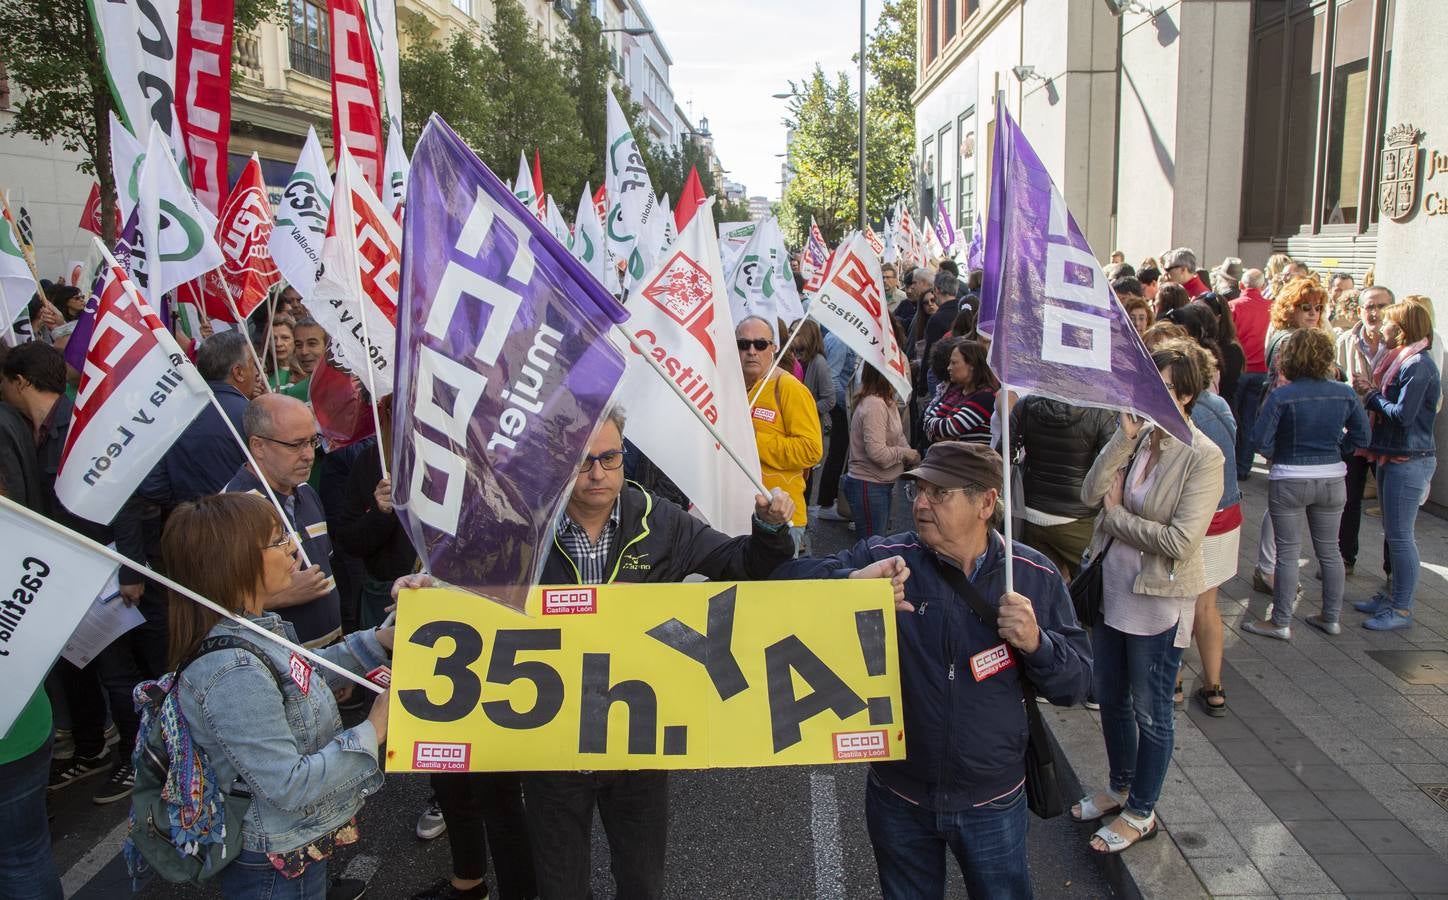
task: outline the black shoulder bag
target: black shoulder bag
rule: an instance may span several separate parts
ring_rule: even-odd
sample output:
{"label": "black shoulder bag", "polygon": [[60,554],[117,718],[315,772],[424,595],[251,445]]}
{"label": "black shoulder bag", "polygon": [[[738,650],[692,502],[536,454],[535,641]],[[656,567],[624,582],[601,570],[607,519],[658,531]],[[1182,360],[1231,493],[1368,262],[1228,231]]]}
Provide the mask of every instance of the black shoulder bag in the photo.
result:
{"label": "black shoulder bag", "polygon": [[[1115,538],[1109,535],[1100,551],[1071,580],[1069,590],[1078,622],[1084,629],[1094,627],[1101,613],[1104,591],[1102,566]],[[1125,466],[1124,491],[1129,483],[1130,473],[1136,459],[1135,451]]]}
{"label": "black shoulder bag", "polygon": [[[1035,689],[1022,671],[1020,678],[1028,727],[1028,739],[1025,758],[1025,785],[1028,807],[1038,818],[1047,819],[1061,815],[1064,810],[1052,741],[1037,705]],[[997,628],[998,617],[997,610],[988,603],[960,570],[937,562],[936,567],[957,594],[965,600],[978,617],[993,629]]]}

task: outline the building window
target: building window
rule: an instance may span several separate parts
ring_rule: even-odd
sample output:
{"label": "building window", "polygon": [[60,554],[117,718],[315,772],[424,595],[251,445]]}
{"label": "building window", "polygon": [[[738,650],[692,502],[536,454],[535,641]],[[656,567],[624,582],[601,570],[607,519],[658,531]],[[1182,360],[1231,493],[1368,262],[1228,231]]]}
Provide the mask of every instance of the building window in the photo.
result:
{"label": "building window", "polygon": [[956,36],[958,20],[957,0],[943,0],[943,27],[944,35],[943,44],[947,44]]}
{"label": "building window", "polygon": [[[953,123],[948,123],[937,133],[937,147],[938,171],[937,196],[948,212],[953,205],[954,175],[956,157],[952,134]],[[933,207],[930,212],[934,215],[937,210]]]}
{"label": "building window", "polygon": [[289,49],[290,65],[292,69],[323,80],[330,80],[331,76],[328,13],[325,5],[311,0],[289,0],[290,23],[289,36]]}
{"label": "building window", "polygon": [[472,11],[472,5],[471,0],[451,0],[453,6],[471,17]]}
{"label": "building window", "polygon": [[1380,120],[1391,38],[1374,36],[1386,30],[1379,26],[1391,12],[1391,0],[1256,0],[1249,56],[1248,136],[1244,162],[1242,237],[1257,239],[1318,232],[1325,226],[1356,226],[1361,233],[1374,218],[1360,210],[1361,199],[1375,196],[1372,181],[1383,129]]}
{"label": "building window", "polygon": [[967,241],[973,236],[975,196],[975,150],[976,144],[975,121],[975,111],[973,107],[962,113],[957,122],[957,229]]}
{"label": "building window", "polygon": [[1376,95],[1378,99],[1372,155],[1366,162],[1370,173],[1370,187],[1369,222],[1375,225],[1378,221],[1380,208],[1379,187],[1380,141],[1389,128],[1387,117],[1387,103],[1392,61],[1394,0],[1388,0],[1384,15],[1383,39],[1381,43],[1384,49]]}
{"label": "building window", "polygon": [[928,65],[933,62],[937,54],[939,45],[938,38],[939,8],[940,0],[927,0],[925,17],[926,21],[925,35],[926,41],[925,63]]}
{"label": "building window", "polygon": [[3,60],[0,60],[0,110],[9,109],[11,105],[10,84],[8,80],[8,74]]}
{"label": "building window", "polygon": [[935,187],[937,175],[936,140],[934,134],[925,138],[922,143],[921,171],[922,185],[920,215],[917,219],[917,223],[923,223],[929,211],[934,209],[935,201]]}

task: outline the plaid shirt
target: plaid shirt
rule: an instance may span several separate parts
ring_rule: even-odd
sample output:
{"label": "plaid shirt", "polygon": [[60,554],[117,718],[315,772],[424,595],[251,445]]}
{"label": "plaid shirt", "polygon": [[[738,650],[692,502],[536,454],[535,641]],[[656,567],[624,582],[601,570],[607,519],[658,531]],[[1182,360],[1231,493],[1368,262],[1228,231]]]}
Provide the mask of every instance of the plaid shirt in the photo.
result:
{"label": "plaid shirt", "polygon": [[567,554],[578,567],[581,584],[600,584],[606,582],[604,568],[619,530],[620,522],[620,498],[616,500],[611,512],[596,543],[591,543],[586,529],[575,522],[565,512],[560,514],[556,531],[558,540]]}

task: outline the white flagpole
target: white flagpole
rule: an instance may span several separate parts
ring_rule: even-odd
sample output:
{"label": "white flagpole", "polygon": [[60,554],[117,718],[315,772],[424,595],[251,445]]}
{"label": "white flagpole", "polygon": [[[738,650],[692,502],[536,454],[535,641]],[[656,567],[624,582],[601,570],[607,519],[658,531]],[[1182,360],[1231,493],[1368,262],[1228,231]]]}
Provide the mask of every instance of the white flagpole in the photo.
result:
{"label": "white flagpole", "polygon": [[787,351],[808,316],[807,312],[806,315],[801,317],[788,336],[786,341],[775,355],[771,366],[759,383],[759,388],[750,400],[751,408],[757,402],[770,378],[778,367],[781,358]]}
{"label": "white flagpole", "polygon": [[[382,479],[390,479],[383,444],[384,438],[381,424],[372,362],[370,358],[361,361],[365,370],[370,404],[378,448],[378,455]],[[370,354],[371,344],[367,322],[367,309],[370,301],[362,289],[360,275],[355,266],[349,266],[359,302],[359,316],[362,329],[363,342]],[[355,255],[355,235],[346,235],[347,240],[354,241],[354,257]]]}
{"label": "white flagpole", "polygon": [[1003,530],[1006,562],[1005,571],[1005,592],[1013,593],[1013,544],[1012,511],[1012,473],[1010,427],[1011,393],[1009,386],[1002,383],[1000,390],[1000,396],[1004,402],[1004,411],[1002,415],[1002,449],[1003,474],[1002,497],[1004,508]]}
{"label": "white flagpole", "polygon": [[[264,367],[250,336],[247,318],[241,315],[230,285],[223,273],[218,277],[224,289],[229,310],[233,316],[238,329],[246,338],[246,343],[253,360],[257,366],[259,375],[263,382],[265,392],[270,393],[271,389]],[[200,315],[206,315],[204,307],[205,299],[203,280],[202,285],[202,294],[203,308]]]}
{"label": "white flagpole", "polygon": [[0,495],[0,505],[35,524],[61,534],[91,551],[99,554],[118,564],[142,573],[147,577],[233,621],[249,630],[334,673],[379,694],[385,692],[383,688],[299,645],[291,642],[243,617],[227,610],[170,578],[126,557],[118,552],[38,514]]}
{"label": "white flagpole", "polygon": [[770,490],[750,472],[736,452],[715,427],[688,398],[676,382],[666,374],[660,365],[626,328],[620,325],[614,325],[631,346],[645,361],[658,376],[665,381],[722,448],[746,475],[759,492],[767,498],[771,496]]}
{"label": "white flagpole", "polygon": [[[264,337],[265,342],[264,359],[271,359],[274,365],[278,365],[275,355],[275,341],[273,336],[274,320],[276,308],[276,298],[277,294],[274,290],[268,292],[268,305],[267,322]],[[270,389],[270,381],[263,367],[262,376]]]}

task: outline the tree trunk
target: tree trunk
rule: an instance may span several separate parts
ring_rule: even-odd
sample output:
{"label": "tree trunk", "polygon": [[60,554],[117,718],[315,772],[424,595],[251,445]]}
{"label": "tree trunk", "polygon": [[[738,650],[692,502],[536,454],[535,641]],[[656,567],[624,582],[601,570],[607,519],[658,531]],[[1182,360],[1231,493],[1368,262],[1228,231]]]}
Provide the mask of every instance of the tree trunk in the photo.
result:
{"label": "tree trunk", "polygon": [[91,149],[92,160],[100,190],[102,239],[108,249],[114,250],[117,238],[117,220],[118,198],[111,158],[109,118],[113,102],[91,19],[88,15],[83,18],[89,81],[92,89],[91,122],[94,132],[91,139],[86,142]]}

